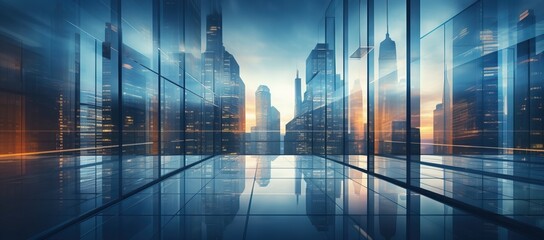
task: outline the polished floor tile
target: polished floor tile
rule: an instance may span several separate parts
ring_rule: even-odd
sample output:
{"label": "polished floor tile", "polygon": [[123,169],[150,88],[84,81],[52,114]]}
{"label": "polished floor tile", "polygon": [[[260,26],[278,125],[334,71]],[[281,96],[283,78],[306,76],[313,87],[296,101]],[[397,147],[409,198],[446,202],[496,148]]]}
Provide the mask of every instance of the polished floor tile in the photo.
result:
{"label": "polished floor tile", "polygon": [[[487,217],[465,211],[448,205],[334,161],[314,156],[222,156],[212,158],[133,195],[85,220],[69,226],[51,238],[56,239],[265,239],[434,239],[521,239],[534,237],[529,233],[525,233]],[[473,182],[475,176],[463,175],[468,180],[446,180],[442,172],[431,169],[423,174],[434,180],[438,179],[439,183],[421,181],[426,186],[435,186],[437,192],[449,183],[454,186],[452,194],[463,195],[468,199],[479,199],[478,205],[484,208],[490,206],[507,214],[519,213],[516,209],[539,209],[533,205],[529,206],[514,202],[507,192],[484,188],[482,184]],[[529,216],[525,214],[510,217],[521,221],[542,220],[542,215]],[[486,194],[484,198],[471,196],[479,189],[478,194]]]}

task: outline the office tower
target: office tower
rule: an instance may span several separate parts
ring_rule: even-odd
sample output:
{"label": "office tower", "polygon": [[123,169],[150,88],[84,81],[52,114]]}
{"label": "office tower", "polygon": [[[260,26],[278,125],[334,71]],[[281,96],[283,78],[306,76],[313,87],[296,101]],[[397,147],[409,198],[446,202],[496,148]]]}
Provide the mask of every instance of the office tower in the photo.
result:
{"label": "office tower", "polygon": [[451,80],[452,78],[448,76],[453,73],[448,68],[445,64],[444,69],[443,95],[442,99],[443,119],[440,121],[443,121],[443,142],[446,146],[441,147],[443,154],[452,154],[453,144],[453,131],[452,133],[453,125],[453,101],[452,82]]}
{"label": "office tower", "polygon": [[295,116],[286,126],[286,133],[285,140],[295,145],[288,146],[286,143],[285,151],[300,154],[312,153],[315,154],[338,154],[343,151],[342,147],[343,135],[342,130],[344,115],[340,91],[342,86],[340,76],[334,73],[334,52],[325,43],[318,43],[310,53],[306,60],[306,90],[304,94],[304,100],[300,105],[300,114]]}
{"label": "office tower", "polygon": [[436,154],[444,154],[446,153],[444,143],[445,145],[445,125],[444,112],[444,108],[442,103],[438,103],[440,104],[437,104],[435,109],[433,112],[433,153]]}
{"label": "office tower", "polygon": [[209,134],[213,134],[215,149],[211,151],[227,154],[240,154],[244,152],[245,148],[244,140],[245,124],[245,85],[243,81],[240,77],[240,68],[234,56],[227,51],[223,45],[223,39],[222,12],[219,1],[213,0],[209,4],[210,9],[210,13],[206,18],[206,50],[203,54],[203,80],[204,86],[208,89],[204,94],[204,98],[213,103],[219,105],[220,111],[214,111],[209,108],[208,118],[215,120],[208,129]]}
{"label": "office tower", "polygon": [[[454,36],[452,50],[453,58],[452,101],[453,111],[452,115],[453,149],[453,154],[493,154],[498,152],[498,115],[498,69],[497,39],[496,32],[491,25],[483,30],[481,24],[482,20],[474,17],[482,14],[477,8],[472,8],[463,15],[454,18],[453,32],[458,34]],[[467,17],[470,13],[473,17]],[[475,146],[482,146],[482,148],[474,147]]]}
{"label": "office tower", "polygon": [[365,127],[365,115],[363,101],[363,94],[360,82],[357,78],[354,83],[353,87],[349,96],[349,137],[350,141],[349,150],[349,154],[361,154],[365,153],[366,146],[365,137],[366,130]]}
{"label": "office tower", "polygon": [[268,87],[260,84],[255,94],[255,98],[256,124],[256,139],[257,143],[256,150],[259,153],[264,153],[268,152],[268,122],[270,118],[269,114],[271,106],[271,98],[270,91]]}
{"label": "office tower", "polygon": [[280,113],[276,108],[272,106],[269,111],[268,128],[267,127],[268,136],[267,140],[269,141],[269,154],[281,154],[281,145],[280,124]]}
{"label": "office tower", "polygon": [[210,5],[210,13],[206,17],[206,50],[203,54],[203,84],[211,91],[206,91],[204,94],[205,99],[216,101],[214,91],[218,91],[223,77],[223,62],[225,49],[223,45],[222,32],[222,14],[218,4],[214,4],[217,2],[213,0]]}
{"label": "office tower", "polygon": [[327,151],[327,123],[333,123],[333,116],[332,111],[335,92],[337,88],[336,84],[337,80],[334,71],[334,52],[329,48],[327,44],[322,43],[318,43],[308,56],[306,62],[306,90],[308,98],[303,101],[309,101],[311,112],[311,131],[312,152],[315,154],[325,154]]}
{"label": "office tower", "polygon": [[[119,88],[120,88],[118,79],[119,73],[118,69],[119,60],[118,47],[119,41],[118,39],[119,35],[117,26],[110,23],[106,23],[105,32],[105,40],[102,44],[102,90],[100,101],[101,99],[102,113],[102,130],[97,137],[100,146],[111,146],[119,143],[119,135],[121,127],[119,123],[120,116],[117,114],[119,111]],[[101,151],[109,153],[116,150],[107,148]]]}
{"label": "office tower", "polygon": [[296,117],[301,114],[302,109],[301,83],[301,79],[299,76],[299,72],[297,69],[297,74],[295,80],[295,108],[294,117]]}
{"label": "office tower", "polygon": [[311,119],[307,116],[312,116],[307,113],[294,118],[288,123],[286,125],[286,133],[284,139],[284,154],[311,154],[311,142],[310,140],[311,134],[309,131],[310,127],[308,124]]}
{"label": "office tower", "polygon": [[256,152],[260,153],[264,153],[268,152],[269,147],[268,140],[268,130],[269,125],[268,122],[270,118],[269,115],[271,107],[271,100],[270,91],[267,86],[262,85],[258,87],[258,88],[255,94],[256,102],[255,108],[256,114],[256,136],[255,138],[257,142],[256,145]]}
{"label": "office tower", "polygon": [[294,83],[295,93],[295,114],[292,120],[286,124],[286,133],[284,139],[284,154],[311,154],[311,113],[309,97],[310,92],[306,91],[304,95],[304,102],[301,98],[301,80],[297,71],[297,76]]}
{"label": "office tower", "polygon": [[264,85],[260,85],[255,93],[256,101],[256,126],[252,130],[252,138],[256,141],[254,150],[256,154],[280,154],[281,149],[280,120],[280,113],[276,108],[271,105],[271,98],[270,89]]}
{"label": "office tower", "polygon": [[224,54],[224,75],[222,80],[220,81],[219,88],[221,104],[221,152],[231,154],[239,154],[243,153],[244,146],[243,139],[243,134],[245,131],[245,87],[244,83],[240,77],[240,71],[239,66],[236,60],[229,52],[225,51]]}
{"label": "office tower", "polygon": [[396,43],[390,38],[388,20],[388,14],[389,10],[386,6],[386,24],[387,30],[385,38],[379,45],[378,71],[379,77],[377,81],[377,87],[376,102],[377,108],[375,112],[375,130],[377,137],[376,145],[375,147],[378,154],[393,154],[392,138],[394,129],[392,129],[394,121],[403,121],[405,118],[405,105],[406,93],[403,87],[405,80],[399,81],[398,76]]}
{"label": "office tower", "polygon": [[528,155],[543,155],[530,150],[540,150],[544,149],[544,125],[542,117],[544,114],[544,93],[542,88],[544,83],[543,71],[543,53],[536,54],[536,41],[535,37],[536,19],[533,9],[526,9],[520,15],[517,24],[518,30],[516,52],[517,53],[514,86],[514,94],[513,98],[514,102],[514,130],[513,139],[515,148],[521,150],[515,150],[515,153],[519,159],[523,159],[527,160]]}

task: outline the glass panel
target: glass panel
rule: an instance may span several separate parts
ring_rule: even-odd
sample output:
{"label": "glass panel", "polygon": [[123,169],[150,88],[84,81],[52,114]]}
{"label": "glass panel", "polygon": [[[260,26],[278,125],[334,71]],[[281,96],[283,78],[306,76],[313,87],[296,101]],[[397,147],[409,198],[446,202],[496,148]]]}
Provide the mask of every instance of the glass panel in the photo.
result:
{"label": "glass panel", "polygon": [[374,1],[374,43],[375,49],[374,60],[374,98],[369,100],[374,102],[374,126],[375,138],[374,145],[375,163],[374,167],[376,172],[401,181],[405,181],[406,175],[406,115],[406,28],[406,3],[400,0]]}
{"label": "glass panel", "polygon": [[161,86],[161,152],[161,174],[165,174],[169,172],[180,168],[184,166],[184,145],[185,140],[183,135],[184,131],[183,123],[184,119],[184,96],[182,88],[165,79],[162,79]]}
{"label": "glass panel", "polygon": [[183,62],[183,47],[184,31],[183,18],[185,15],[183,12],[184,4],[180,1],[161,0],[160,38],[160,49],[159,51],[161,63],[161,75],[165,78],[183,87],[183,76],[184,78],[183,69],[184,69]]}
{"label": "glass panel", "polygon": [[[368,106],[368,93],[367,95],[368,85],[367,75],[368,53],[374,49],[368,44],[367,37],[367,10],[366,1],[358,0],[350,0],[349,5],[348,19],[347,26],[348,35],[346,50],[349,57],[347,64],[347,74],[346,89],[347,109],[346,113],[347,117],[348,140],[347,154],[356,155],[367,154],[367,150]],[[356,158],[350,158],[350,163],[359,166],[359,163],[353,162]],[[366,163],[361,166],[367,167]]]}
{"label": "glass panel", "polygon": [[152,0],[122,0],[121,7],[122,5],[122,37],[124,45],[123,48],[129,49],[124,54],[124,56],[150,69],[157,70],[158,68],[156,63],[157,55],[155,50],[153,41],[154,27],[153,13],[154,5]]}
{"label": "glass panel", "polygon": [[[159,121],[158,117],[159,111],[158,80],[158,76],[153,73],[149,70],[141,65],[125,58],[122,71],[123,83],[123,112],[122,116],[123,122],[123,156],[122,161],[123,175],[123,191],[128,192],[149,182],[158,177],[159,149]],[[142,56],[135,52],[130,52],[129,56]],[[124,47],[125,52],[131,50]]]}

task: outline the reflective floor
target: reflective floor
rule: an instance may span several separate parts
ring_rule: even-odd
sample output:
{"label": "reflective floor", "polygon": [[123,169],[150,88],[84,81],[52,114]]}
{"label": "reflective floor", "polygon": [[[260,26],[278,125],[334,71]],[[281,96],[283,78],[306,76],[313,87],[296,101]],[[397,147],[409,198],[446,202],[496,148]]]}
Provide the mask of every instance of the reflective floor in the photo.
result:
{"label": "reflective floor", "polygon": [[315,156],[218,156],[205,161],[166,179],[80,222],[70,225],[62,231],[54,235],[52,239],[408,239],[526,239],[538,237],[500,223],[491,218],[457,209],[344,165]]}

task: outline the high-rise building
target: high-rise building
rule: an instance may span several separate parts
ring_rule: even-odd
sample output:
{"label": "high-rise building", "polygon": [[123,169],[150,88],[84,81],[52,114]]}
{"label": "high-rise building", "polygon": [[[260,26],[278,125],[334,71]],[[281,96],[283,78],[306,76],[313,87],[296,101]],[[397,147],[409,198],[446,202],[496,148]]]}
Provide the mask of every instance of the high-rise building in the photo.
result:
{"label": "high-rise building", "polygon": [[296,117],[301,114],[302,108],[301,83],[301,79],[299,76],[299,72],[297,69],[297,74],[295,80],[295,106],[294,117]]}
{"label": "high-rise building", "polygon": [[392,142],[393,130],[393,122],[398,121],[404,121],[405,117],[405,92],[403,86],[403,81],[399,81],[398,75],[397,62],[396,43],[390,37],[389,32],[387,32],[384,40],[380,43],[378,63],[379,71],[379,78],[377,82],[377,108],[375,112],[375,130],[377,137],[376,145],[375,145],[377,153],[384,154],[392,154],[393,150]]}
{"label": "high-rise building", "polygon": [[444,112],[444,108],[442,103],[438,103],[440,104],[437,104],[435,109],[433,112],[433,153],[436,154],[444,154],[446,153],[444,143],[445,145],[445,125]]}
{"label": "high-rise building", "polygon": [[[102,131],[98,133],[97,139],[100,146],[108,147],[119,143],[119,135],[121,126],[119,124],[119,100],[119,96],[118,65],[119,58],[117,53],[119,40],[118,35],[119,35],[117,26],[110,23],[106,23],[105,32],[105,40],[102,44],[102,85],[101,94],[102,118]],[[101,151],[110,152],[114,150],[107,148]]]}
{"label": "high-rise building", "polygon": [[252,137],[255,142],[255,148],[253,154],[280,154],[281,139],[280,138],[280,114],[278,110],[271,105],[271,96],[270,89],[264,85],[260,85],[255,94],[255,98],[256,124],[255,128],[252,128]]}
{"label": "high-rise building", "polygon": [[327,137],[327,123],[333,123],[333,116],[332,111],[335,92],[337,88],[336,83],[337,81],[334,66],[334,53],[326,43],[318,43],[308,56],[306,62],[306,88],[309,98],[304,100],[309,102],[312,113],[311,116],[312,127],[311,132],[312,152],[315,154],[325,154],[328,148],[327,143],[329,143]]}
{"label": "high-rise building", "polygon": [[269,149],[269,153],[272,154],[281,154],[281,145],[280,124],[281,126],[280,119],[280,113],[276,108],[272,106],[270,109],[268,118],[268,127],[267,129],[268,133]]}
{"label": "high-rise building", "polygon": [[[318,43],[308,56],[306,62],[306,88],[303,101],[297,109],[295,101],[295,110],[300,108],[300,113],[293,118],[286,126],[286,132],[285,141],[289,143],[285,145],[285,152],[295,154],[340,154],[343,150],[342,146],[343,140],[343,103],[341,94],[342,82],[339,75],[335,74],[334,65],[334,51],[329,48],[328,44],[322,43]],[[295,89],[297,89],[297,82],[295,79]]]}
{"label": "high-rise building", "polygon": [[216,105],[219,105],[220,110],[216,111],[209,109],[209,119],[215,119],[216,122],[209,123],[213,125],[209,127],[208,132],[213,133],[213,137],[215,144],[214,152],[219,152],[223,154],[242,154],[245,150],[244,138],[245,126],[245,85],[240,76],[240,68],[234,56],[225,50],[223,43],[223,36],[222,15],[220,3],[216,0],[212,0],[209,5],[210,11],[206,18],[206,50],[203,54],[203,84],[207,89],[204,93],[204,98]]}
{"label": "high-rise building", "polygon": [[536,39],[534,38],[536,29],[536,18],[532,9],[526,9],[520,15],[517,24],[518,30],[516,52],[516,63],[513,99],[514,102],[513,137],[514,148],[519,149],[514,151],[518,158],[527,160],[528,155],[538,155],[537,152],[531,150],[540,150],[544,149],[544,121],[542,116],[544,116],[544,91],[543,87],[544,81],[543,67],[544,57],[544,53],[536,54]]}
{"label": "high-rise building", "polygon": [[[498,141],[499,112],[498,83],[498,71],[497,36],[496,30],[490,27],[482,31],[480,22],[482,18],[466,17],[464,15],[481,16],[478,8],[471,8],[458,17],[454,18],[453,32],[458,34],[454,37],[452,51],[453,63],[452,76],[452,130],[453,154],[492,154],[497,153]],[[482,146],[482,148],[474,147],[475,146]]]}
{"label": "high-rise building", "polygon": [[269,114],[271,106],[271,95],[268,86],[260,85],[255,93],[256,128],[256,151],[259,153],[264,153],[268,152],[268,128]]}
{"label": "high-rise building", "polygon": [[244,145],[243,140],[245,129],[245,85],[240,76],[240,71],[239,66],[236,60],[229,52],[225,51],[224,54],[224,67],[223,71],[224,75],[220,82],[218,90],[220,95],[221,115],[221,152],[229,154],[239,154],[243,153],[245,148]]}

